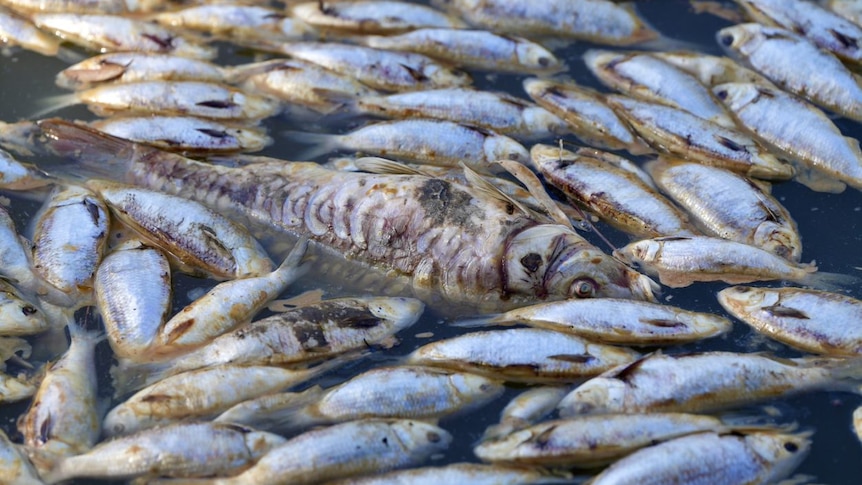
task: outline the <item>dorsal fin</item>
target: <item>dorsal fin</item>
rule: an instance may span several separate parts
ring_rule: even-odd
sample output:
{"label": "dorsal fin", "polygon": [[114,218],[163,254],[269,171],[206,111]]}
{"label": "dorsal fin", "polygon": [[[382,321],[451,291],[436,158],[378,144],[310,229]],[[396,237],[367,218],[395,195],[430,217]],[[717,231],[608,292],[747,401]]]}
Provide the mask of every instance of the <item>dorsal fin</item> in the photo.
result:
{"label": "dorsal fin", "polygon": [[483,178],[477,173],[462,163],[459,163],[464,172],[467,182],[478,192],[488,197],[501,201],[514,207],[521,211],[524,215],[532,216],[533,212],[526,208],[523,204],[504,193],[494,185]]}
{"label": "dorsal fin", "polygon": [[573,228],[570,220],[553,199],[551,199],[541,182],[534,173],[521,163],[511,160],[499,160],[495,162],[500,165],[519,181],[523,184],[533,198],[538,202],[540,206],[548,215],[552,221],[570,228]]}
{"label": "dorsal fin", "polygon": [[380,157],[361,157],[354,160],[354,165],[360,170],[376,174],[416,175],[432,176],[418,168],[412,167],[396,161]]}

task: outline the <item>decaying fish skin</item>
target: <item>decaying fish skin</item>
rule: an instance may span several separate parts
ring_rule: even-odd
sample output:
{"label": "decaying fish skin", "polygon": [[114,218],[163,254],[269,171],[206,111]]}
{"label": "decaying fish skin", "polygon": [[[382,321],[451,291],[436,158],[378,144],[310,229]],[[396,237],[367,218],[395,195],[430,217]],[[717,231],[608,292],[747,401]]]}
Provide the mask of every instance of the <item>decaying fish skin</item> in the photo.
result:
{"label": "decaying fish skin", "polygon": [[825,6],[830,10],[834,12],[857,25],[862,25],[862,3],[856,0],[821,0],[821,4]]}
{"label": "decaying fish skin", "polygon": [[528,37],[555,36],[571,38],[609,45],[628,45],[655,39],[659,34],[644,23],[631,8],[626,8],[606,0],[553,0],[538,2],[526,0],[435,0],[433,3],[455,12],[470,23],[492,31],[510,33]]}
{"label": "decaying fish skin", "polygon": [[17,11],[24,13],[52,12],[63,13],[117,14],[125,13],[134,10],[135,0],[5,0],[4,5]]}
{"label": "decaying fish skin", "polygon": [[26,455],[19,446],[11,441],[3,430],[0,430],[0,470],[3,474],[4,484],[13,485],[44,485],[44,483]]}
{"label": "decaying fish skin", "polygon": [[150,144],[166,150],[193,154],[198,153],[208,154],[222,152],[252,152],[261,150],[273,142],[263,129],[222,123],[215,120],[210,120],[189,116],[152,116],[118,117],[91,121],[90,125],[99,130],[114,136],[145,144]]}
{"label": "decaying fish skin", "polygon": [[493,72],[510,72],[521,73],[526,72],[550,74],[564,69],[565,65],[550,51],[539,44],[520,37],[500,35],[484,30],[423,28],[397,35],[385,36],[367,36],[358,40],[363,44],[374,48],[418,53],[448,62],[460,67]]}
{"label": "decaying fish skin", "polygon": [[802,265],[790,261],[770,252],[746,244],[719,238],[704,236],[666,237],[637,241],[615,251],[616,256],[640,266],[649,274],[656,274],[664,285],[672,287],[684,287],[698,281],[722,281],[733,284],[774,280],[786,280],[806,284],[816,284],[823,278],[829,279],[832,275],[816,274],[817,267],[812,264]]}
{"label": "decaying fish skin", "polygon": [[709,55],[697,52],[681,51],[672,51],[670,52],[653,52],[649,54],[695,76],[703,84],[708,87],[731,82],[746,82],[760,84],[768,87],[773,85],[768,79],[758,73],[740,65],[728,57]]}
{"label": "decaying fish skin", "polygon": [[410,366],[376,368],[359,375],[342,384],[324,391],[309,404],[285,407],[269,418],[277,421],[276,428],[285,433],[318,425],[335,423],[364,418],[392,418],[434,420],[480,407],[502,394],[504,390],[501,382],[465,372],[449,371],[428,367]]}
{"label": "decaying fish skin", "polygon": [[750,66],[787,91],[809,99],[814,103],[856,121],[862,120],[862,89],[856,77],[833,55],[820,49],[804,38],[784,29],[763,26],[749,23],[724,28],[716,34],[719,43]]}
{"label": "decaying fish skin", "polygon": [[411,298],[398,298],[370,297],[326,300],[317,304],[300,307],[259,320],[220,336],[200,348],[167,361],[137,364],[121,360],[119,366],[111,370],[118,394],[158,381],[163,378],[181,372],[219,364],[272,365],[284,365],[319,360],[378,344],[417,321],[425,307],[419,300]]}
{"label": "decaying fish skin", "polygon": [[750,18],[761,24],[784,28],[802,35],[819,47],[833,53],[843,60],[858,64],[862,63],[862,48],[859,44],[862,39],[862,27],[823,7],[814,2],[807,1],[790,3],[780,0],[736,0]]}
{"label": "decaying fish skin", "polygon": [[163,193],[102,180],[92,180],[87,183],[88,187],[97,192],[118,219],[136,231],[141,238],[165,251],[180,268],[193,273],[204,274],[221,280],[263,275],[272,271],[273,264],[266,252],[244,227],[220,215],[197,202]]}
{"label": "decaying fish skin", "polygon": [[462,28],[466,25],[457,18],[443,13],[427,6],[399,1],[374,0],[368,1],[321,3],[316,1],[300,3],[291,7],[290,11],[293,16],[321,30],[332,30],[362,34],[395,34],[420,28]]}
{"label": "decaying fish skin", "polygon": [[392,469],[420,465],[433,454],[444,451],[452,441],[452,436],[446,431],[436,426],[419,421],[367,419],[343,423],[304,433],[273,449],[265,455],[252,467],[241,474],[227,478],[194,481],[199,485],[236,485],[254,483],[266,483],[276,485],[296,484],[300,485],[387,471]]}
{"label": "decaying fish skin", "polygon": [[16,336],[37,334],[49,328],[51,324],[37,306],[23,298],[15,288],[4,280],[0,278],[0,336]]}
{"label": "decaying fish skin", "polygon": [[207,343],[212,339],[248,321],[270,301],[279,295],[291,284],[307,272],[310,264],[301,262],[307,248],[307,240],[302,240],[293,249],[280,266],[270,273],[260,276],[227,281],[215,286],[205,295],[186,306],[160,328],[158,334],[148,352],[152,355],[162,356],[183,353]]}
{"label": "decaying fish skin", "polygon": [[343,107],[346,99],[358,99],[368,96],[379,95],[378,91],[364,85],[350,77],[302,60],[294,59],[275,59],[267,61],[226,68],[226,78],[233,83],[237,83],[248,92],[273,97],[290,105],[297,105],[322,114],[332,113]]}
{"label": "decaying fish skin", "polygon": [[11,403],[30,398],[37,392],[37,386],[20,376],[13,376],[9,375],[4,372],[0,372],[0,403]]}
{"label": "decaying fish skin", "polygon": [[783,180],[789,179],[793,174],[793,168],[779,160],[747,135],[740,131],[723,127],[679,109],[616,95],[610,95],[606,99],[609,105],[651,146],[664,153],[710,165],[718,166],[756,178]]}
{"label": "decaying fish skin", "polygon": [[69,294],[63,292],[46,281],[32,269],[28,252],[30,252],[30,243],[18,235],[14,222],[6,210],[0,207],[0,276],[12,282],[23,295],[28,298],[37,298],[62,306],[71,306],[77,303]]}
{"label": "decaying fish skin", "polygon": [[241,402],[294,386],[318,376],[344,363],[345,359],[332,359],[320,365],[307,369],[295,370],[269,366],[243,365],[215,365],[170,376],[137,392],[110,410],[102,422],[103,432],[107,437],[125,435],[157,426],[192,419],[208,419],[218,415]]}
{"label": "decaying fish skin", "polygon": [[283,43],[273,49],[291,57],[313,63],[353,78],[372,88],[387,91],[403,91],[429,89],[470,85],[473,81],[467,73],[450,67],[424,55],[405,52],[398,52],[353,45],[333,43],[305,43]]}
{"label": "decaying fish skin", "polygon": [[774,432],[759,432],[741,436],[730,434],[702,433],[683,437],[641,450],[617,462],[589,482],[592,485],[623,485],[672,483],[676,482],[702,485],[718,483],[743,483],[755,485],[777,483],[792,473],[808,454],[812,442],[806,434],[793,435]]}
{"label": "decaying fish skin", "polygon": [[350,478],[338,481],[326,482],[330,485],[432,485],[438,483],[468,483],[474,485],[494,485],[544,483],[553,482],[554,478],[538,470],[520,467],[510,467],[498,465],[486,465],[474,463],[456,463],[439,467],[424,467],[386,473],[380,475],[357,478]]}
{"label": "decaying fish skin", "polygon": [[86,104],[88,109],[101,116],[144,114],[184,115],[225,120],[256,120],[272,116],[280,110],[279,102],[260,96],[247,94],[240,90],[215,83],[196,81],[137,81],[139,82],[117,84],[109,83],[61,97],[65,102]]}
{"label": "decaying fish skin", "polygon": [[759,288],[739,286],[724,289],[718,293],[718,301],[730,314],[774,339],[796,348],[809,352],[834,356],[856,357],[862,355],[862,301],[843,294],[798,288]]}
{"label": "decaying fish skin", "polygon": [[514,432],[530,426],[552,413],[561,399],[572,390],[567,386],[540,386],[526,390],[511,400],[501,412],[499,423],[488,427],[481,438],[482,441],[500,439]]}
{"label": "decaying fish skin", "polygon": [[97,405],[97,379],[95,364],[94,348],[103,338],[104,334],[88,333],[71,321],[69,329],[73,337],[69,349],[59,360],[50,365],[27,412],[19,418],[18,429],[24,437],[24,445],[35,454],[51,457],[69,456],[86,452],[98,442],[101,429],[100,417]]}
{"label": "decaying fish skin", "polygon": [[599,50],[589,50],[583,56],[584,62],[591,71],[603,84],[631,97],[668,106],[686,111],[700,118],[710,121],[726,128],[735,128],[735,124],[719,102],[714,98],[709,90],[692,75],[658,58],[645,53],[637,52],[628,53]]}
{"label": "decaying fish skin", "polygon": [[716,315],[688,311],[667,305],[641,301],[610,298],[567,300],[537,304],[516,309],[500,314],[466,321],[467,325],[494,325],[521,324],[578,335],[598,342],[633,345],[658,345],[680,343],[700,340],[728,332],[732,326],[730,321]]}
{"label": "decaying fish skin", "polygon": [[79,186],[69,186],[55,192],[47,202],[43,211],[37,219],[33,242],[33,267],[46,281],[61,291],[70,295],[76,302],[76,306],[86,306],[93,298],[93,279],[98,266],[102,259],[107,243],[110,221],[108,209],[104,202],[98,198],[94,192]]}
{"label": "decaying fish skin", "polygon": [[230,423],[184,422],[154,428],[103,442],[81,455],[61,459],[43,478],[49,484],[61,482],[75,478],[88,478],[122,480],[138,477],[185,477],[229,475],[241,471],[254,463],[273,448],[287,441],[280,436]]}
{"label": "decaying fish skin", "polygon": [[841,388],[840,378],[858,377],[858,368],[844,360],[819,358],[785,359],[774,358],[761,353],[705,352],[696,354],[668,355],[657,353],[650,354],[631,364],[619,366],[578,386],[559,403],[558,408],[561,417],[580,415],[640,412],[704,412],[740,406],[762,400],[815,390]]}
{"label": "decaying fish skin", "polygon": [[0,149],[0,189],[16,190],[28,190],[43,187],[54,182],[33,166],[18,161],[9,153],[4,150]]}
{"label": "decaying fish skin", "polygon": [[46,56],[55,56],[59,53],[60,42],[57,38],[46,33],[40,30],[29,21],[13,13],[8,11],[4,8],[0,8],[0,44],[5,45],[19,46]]}
{"label": "decaying fish skin", "polygon": [[679,437],[702,432],[725,432],[729,428],[719,419],[713,416],[678,413],[631,413],[619,414],[576,416],[565,419],[546,421],[515,432],[494,441],[484,441],[474,448],[475,455],[483,461],[493,463],[568,468],[589,468],[604,465],[644,447]]}
{"label": "decaying fish skin", "polygon": [[137,52],[114,52],[94,56],[64,69],[56,75],[55,84],[60,87],[76,91],[90,88],[100,83],[126,83],[142,81],[194,81],[218,83],[225,80],[224,68],[206,61],[168,54]]}
{"label": "decaying fish skin", "polygon": [[289,18],[283,11],[258,5],[216,4],[188,6],[180,10],[161,12],[153,16],[154,21],[181,31],[186,29],[206,32],[215,37],[239,43],[261,40],[272,41],[297,41],[313,35],[313,30],[307,23],[295,18]]}
{"label": "decaying fish skin", "polygon": [[569,129],[580,139],[593,146],[611,150],[619,150],[624,149],[634,154],[641,154],[651,151],[641,140],[634,135],[628,127],[604,101],[602,95],[588,88],[579,86],[572,82],[559,82],[536,78],[524,79],[523,86],[526,93],[538,104],[565,121]]}
{"label": "decaying fish skin", "polygon": [[389,118],[401,119],[420,118],[440,119],[490,130],[496,133],[519,139],[530,139],[545,138],[552,134],[561,134],[566,131],[565,123],[559,118],[545,109],[522,99],[507,94],[490,92],[466,88],[449,88],[444,89],[392,94],[384,96],[365,96],[358,98],[354,105],[356,110],[362,113]]}
{"label": "decaying fish skin", "polygon": [[[729,83],[713,87],[717,97],[723,101],[741,124],[769,147],[786,158],[841,182],[830,190],[828,185],[823,189],[833,192],[841,192],[844,182],[862,191],[862,152],[856,139],[845,137],[834,123],[821,110],[798,98],[775,88],[743,83]],[[820,189],[820,185],[813,185],[814,190]]]}
{"label": "decaying fish skin", "polygon": [[65,40],[94,50],[131,51],[168,53],[202,59],[213,59],[217,53],[215,48],[194,42],[156,24],[114,15],[59,13],[39,13],[32,16],[33,24],[42,29],[54,33]]}
{"label": "decaying fish skin", "polygon": [[676,235],[681,236],[696,235],[697,231],[688,221],[687,215],[651,186],[646,184],[639,176],[626,169],[615,166],[602,159],[591,157],[589,152],[575,153],[549,145],[536,144],[531,149],[532,162],[548,183],[559,189],[570,199],[583,206],[614,227],[640,238],[658,237]]}
{"label": "decaying fish skin", "polygon": [[158,249],[146,245],[138,240],[132,240],[117,247],[105,257],[97,270],[94,282],[96,304],[100,312],[110,346],[118,358],[138,361],[149,358],[146,352],[156,339],[159,329],[167,318],[171,308],[172,289],[169,262],[166,256]]}
{"label": "decaying fish skin", "polygon": [[501,159],[510,159],[525,163],[529,160],[529,154],[523,146],[512,138],[479,128],[464,125],[450,121],[417,118],[373,123],[341,135],[327,134],[296,133],[295,137],[298,142],[317,145],[305,155],[312,156],[338,149],[355,151],[412,162],[441,166],[455,167],[462,163],[479,172],[500,171],[492,162]]}
{"label": "decaying fish skin", "polygon": [[772,196],[762,190],[747,178],[723,169],[676,159],[660,158],[645,165],[658,186],[677,203],[688,211],[707,234],[755,246],[792,261],[799,262],[802,254],[801,237],[795,222],[787,210]]}
{"label": "decaying fish skin", "polygon": [[639,354],[633,350],[596,343],[576,336],[547,330],[527,328],[518,328],[506,330],[475,332],[427,344],[414,351],[407,358],[408,363],[461,370],[512,382],[571,383],[605,371],[614,366],[637,359]]}
{"label": "decaying fish skin", "polygon": [[75,172],[98,173],[170,193],[178,193],[204,201],[214,208],[271,226],[289,234],[306,235],[329,250],[365,263],[366,273],[373,268],[389,271],[389,279],[401,275],[410,281],[414,291],[430,303],[469,304],[482,311],[497,311],[539,301],[578,297],[613,297],[651,300],[657,288],[652,280],[625,267],[564,226],[540,223],[521,214],[502,201],[475,196],[468,187],[422,176],[350,173],[328,170],[314,163],[287,163],[250,165],[240,169],[198,163],[182,157],[109,137],[61,120],[41,121],[45,136],[43,148],[59,156],[75,159]]}

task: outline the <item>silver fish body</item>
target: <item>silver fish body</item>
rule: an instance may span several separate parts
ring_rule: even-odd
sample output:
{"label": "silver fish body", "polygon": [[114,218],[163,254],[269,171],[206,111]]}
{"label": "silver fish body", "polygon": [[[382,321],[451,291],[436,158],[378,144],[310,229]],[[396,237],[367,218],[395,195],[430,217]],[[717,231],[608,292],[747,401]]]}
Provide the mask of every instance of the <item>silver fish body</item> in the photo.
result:
{"label": "silver fish body", "polygon": [[170,193],[179,193],[208,202],[212,207],[267,224],[294,236],[306,235],[332,251],[366,263],[365,272],[369,266],[407,277],[415,292],[430,302],[468,303],[487,309],[513,307],[529,302],[593,296],[651,299],[656,283],[616,262],[566,227],[540,223],[519,213],[500,201],[478,196],[467,187],[422,176],[361,174],[332,171],[310,163],[257,164],[238,169],[204,164],[103,136],[64,122],[42,122],[41,128],[49,133],[47,150],[76,160],[76,170],[94,162],[104,172],[104,162],[115,161],[111,176]]}
{"label": "silver fish body", "polygon": [[755,246],[795,262],[800,261],[802,250],[801,238],[796,224],[787,210],[772,196],[744,177],[726,170],[697,163],[662,158],[647,165],[650,173],[663,192],[687,210],[707,234]]}
{"label": "silver fish body", "polygon": [[511,400],[500,413],[500,423],[488,427],[482,436],[482,440],[494,440],[502,438],[514,432],[528,427],[538,422],[553,412],[559,402],[571,389],[566,386],[541,386],[526,390]]}
{"label": "silver fish body", "polygon": [[566,66],[550,51],[541,45],[524,38],[497,34],[484,30],[424,28],[397,35],[383,36],[368,36],[360,40],[363,44],[373,48],[413,52],[445,61],[464,68],[495,72],[524,72],[547,73],[559,71]]}
{"label": "silver fish body", "polygon": [[0,149],[0,188],[12,190],[24,190],[42,187],[50,183],[48,179],[31,165],[22,163],[17,160],[9,153],[4,150]]}
{"label": "silver fish body", "polygon": [[542,483],[548,480],[549,476],[538,470],[516,467],[511,467],[496,465],[485,465],[473,463],[457,463],[444,466],[416,468],[360,478],[350,478],[343,480],[331,482],[331,485],[432,485],[440,483],[469,483],[473,485],[514,485],[519,484]]}
{"label": "silver fish body", "polygon": [[714,90],[742,125],[777,153],[801,165],[862,190],[862,152],[856,139],[845,137],[834,123],[821,110],[798,98],[777,89],[752,84],[732,83],[715,86]]}
{"label": "silver fish body", "polygon": [[58,39],[40,30],[29,21],[9,11],[4,8],[0,8],[0,42],[4,45],[17,45],[29,50],[39,53],[46,56],[56,56],[59,50],[60,44]]}
{"label": "silver fish body", "polygon": [[168,258],[158,249],[145,245],[139,241],[130,241],[114,249],[105,257],[97,270],[94,280],[95,300],[104,324],[109,344],[117,357],[137,361],[149,358],[147,352],[156,340],[160,328],[167,318],[171,308],[172,291],[171,274]]}
{"label": "silver fish body", "polygon": [[590,481],[591,485],[629,485],[642,484],[655,485],[682,482],[694,485],[705,485],[719,483],[744,483],[754,485],[776,483],[791,474],[807,455],[812,442],[804,436],[765,432],[748,434],[743,436],[702,433],[684,437],[641,450],[619,461]]}
{"label": "silver fish body", "polygon": [[240,44],[259,40],[270,41],[295,41],[313,35],[313,30],[306,23],[287,16],[283,11],[258,5],[216,4],[191,6],[175,11],[167,11],[156,14],[153,18],[156,22],[179,31],[192,30],[205,32],[217,38],[227,39]]}
{"label": "silver fish body", "polygon": [[65,68],[56,75],[55,82],[58,86],[66,89],[77,90],[87,89],[101,83],[126,83],[142,81],[196,81],[217,83],[224,80],[223,68],[209,62],[170,54],[135,52],[116,52],[97,55]]}
{"label": "silver fish body", "polygon": [[727,57],[709,55],[697,52],[681,51],[669,52],[652,52],[651,55],[664,61],[694,76],[705,86],[710,87],[720,84],[734,82],[746,82],[755,83],[767,86],[772,86],[771,82],[762,75],[739,64]]}
{"label": "silver fish body", "polygon": [[833,356],[857,357],[862,354],[862,301],[843,294],[798,288],[759,288],[738,286],[724,289],[718,293],[718,301],[730,314],[750,325],[760,332],[789,345],[806,351]]}
{"label": "silver fish body", "polygon": [[175,477],[187,477],[225,475],[238,472],[251,465],[271,449],[284,443],[285,439],[277,435],[227,423],[184,422],[154,428],[103,442],[84,454],[61,459],[45,477],[46,483],[56,483],[76,478],[112,479],[116,480],[158,476]]}
{"label": "silver fish body", "polygon": [[290,11],[293,16],[318,29],[365,34],[393,34],[423,28],[462,28],[466,25],[455,17],[424,5],[397,1],[374,0],[370,1],[342,2],[323,5],[316,2],[303,2],[291,7]]}
{"label": "silver fish body", "polygon": [[723,29],[716,34],[719,43],[776,84],[787,91],[809,99],[816,104],[854,120],[862,120],[862,89],[856,77],[833,55],[820,49],[804,38],[784,29],[762,26],[758,24],[741,24]]}
{"label": "silver fish body", "polygon": [[461,370],[513,382],[530,382],[563,383],[575,382],[585,377],[598,374],[616,365],[637,359],[639,354],[629,349],[600,344],[575,336],[547,330],[526,328],[517,328],[507,330],[475,332],[427,344],[414,351],[407,359],[409,363]]}
{"label": "silver fish body", "polygon": [[37,306],[23,298],[14,287],[0,278],[0,336],[13,336],[37,334],[49,328],[51,323]]}
{"label": "silver fish body", "polygon": [[3,475],[4,484],[9,485],[42,485],[44,483],[26,455],[21,448],[10,440],[4,431],[0,430],[0,471]]}

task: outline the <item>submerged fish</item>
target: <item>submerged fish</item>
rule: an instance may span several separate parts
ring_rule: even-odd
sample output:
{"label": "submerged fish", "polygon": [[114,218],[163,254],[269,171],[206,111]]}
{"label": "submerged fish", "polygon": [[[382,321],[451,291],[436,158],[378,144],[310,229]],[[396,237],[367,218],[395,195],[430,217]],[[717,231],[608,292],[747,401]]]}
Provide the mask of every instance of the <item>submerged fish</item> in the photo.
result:
{"label": "submerged fish", "polygon": [[62,120],[42,121],[47,150],[76,160],[74,171],[102,174],[148,187],[203,200],[211,206],[297,236],[306,235],[329,250],[387,272],[388,278],[399,277],[411,282],[413,289],[427,300],[472,304],[487,310],[510,308],[532,302],[578,297],[616,297],[652,300],[655,282],[623,266],[563,225],[543,224],[516,211],[512,205],[476,194],[470,187],[417,175],[380,175],[330,171],[314,163],[257,164],[239,168],[203,164],[182,157],[107,136]]}

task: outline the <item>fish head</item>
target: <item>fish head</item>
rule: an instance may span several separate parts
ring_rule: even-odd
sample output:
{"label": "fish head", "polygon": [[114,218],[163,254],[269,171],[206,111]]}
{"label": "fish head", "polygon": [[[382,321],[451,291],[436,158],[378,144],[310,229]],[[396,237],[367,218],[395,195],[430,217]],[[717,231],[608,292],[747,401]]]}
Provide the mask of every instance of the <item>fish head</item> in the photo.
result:
{"label": "fish head", "polygon": [[241,432],[247,448],[254,460],[258,459],[265,455],[272,449],[286,442],[287,439],[277,434],[255,430],[242,425],[230,423],[224,423],[224,427],[230,427]]}
{"label": "fish head", "polygon": [[560,118],[554,114],[543,108],[536,106],[534,107],[528,107],[522,112],[526,125],[535,127],[538,130],[556,134],[562,134],[568,131],[568,125]]}
{"label": "fish head", "polygon": [[627,388],[626,383],[618,379],[601,377],[600,376],[587,381],[572,391],[561,400],[557,407],[561,418],[594,414],[605,414],[623,412]]}
{"label": "fish head", "polygon": [[403,449],[408,450],[413,454],[428,456],[436,452],[442,451],[448,448],[452,440],[452,435],[443,429],[431,424],[420,421],[408,420],[393,420],[390,425],[391,431],[400,442]]}
{"label": "fish head", "polygon": [[719,30],[716,34],[716,38],[718,42],[725,51],[732,55],[740,55],[746,57],[756,50],[768,36],[771,36],[770,31],[776,31],[776,35],[781,32],[787,32],[780,29],[773,29],[754,23],[747,23],[730,26]]}
{"label": "fish head", "polygon": [[630,269],[612,257],[604,253],[571,230],[561,225],[546,224],[531,227],[519,233],[509,241],[505,252],[507,284],[508,289],[517,293],[530,294],[540,299],[557,300],[569,298],[591,298],[595,297],[635,299],[653,301],[658,288],[657,284],[647,277]]}
{"label": "fish head", "polygon": [[759,97],[764,95],[771,96],[771,90],[752,83],[747,83],[735,82],[733,83],[726,83],[717,85],[712,88],[713,95],[723,103],[732,112],[736,112],[742,109],[746,106],[757,101]]}
{"label": "fish head", "polygon": [[415,298],[401,297],[382,297],[372,299],[368,304],[368,309],[370,313],[379,318],[393,323],[394,328],[396,332],[412,325],[417,321],[423,312],[425,305],[419,300]]}
{"label": "fish head", "polygon": [[758,226],[753,237],[753,243],[754,245],[790,261],[798,263],[801,258],[801,243],[798,233],[785,225],[776,223],[769,221],[765,221]]}
{"label": "fish head", "polygon": [[138,430],[141,424],[140,416],[136,414],[130,407],[121,405],[109,411],[105,417],[102,426],[102,433],[105,438],[112,438],[132,433]]}
{"label": "fish head", "polygon": [[466,402],[469,402],[478,400],[483,402],[497,397],[502,394],[505,388],[500,381],[470,373],[459,372],[450,375],[449,380],[450,384],[460,399]]}
{"label": "fish head", "polygon": [[769,306],[777,303],[777,295],[773,292],[766,292],[759,288],[744,286],[734,286],[722,290],[717,294],[717,298],[721,306],[731,314],[737,316],[749,314],[765,306]]}
{"label": "fish head", "polygon": [[811,448],[810,432],[806,432],[794,434],[786,434],[774,432],[759,432],[745,436],[745,443],[757,457],[759,461],[769,464],[769,474],[763,483],[775,483],[791,474],[807,456]]}
{"label": "fish head", "polygon": [[107,55],[103,55],[84,60],[63,70],[57,74],[55,81],[58,86],[65,89],[74,90],[84,89],[96,83],[113,81],[123,75],[127,70],[129,65],[118,60],[114,59]]}
{"label": "fish head", "polygon": [[531,159],[525,147],[515,140],[505,136],[488,134],[485,139],[483,149],[486,160],[490,161],[503,160],[513,160],[525,164],[529,164]]}
{"label": "fish head", "polygon": [[420,75],[425,77],[431,86],[442,87],[453,87],[468,86],[472,84],[472,79],[470,75],[464,71],[437,64],[430,64],[424,66]]}
{"label": "fish head", "polygon": [[515,55],[517,56],[518,62],[529,70],[540,71],[548,73],[557,72],[563,70],[565,66],[554,54],[536,43],[520,41],[516,43]]}

